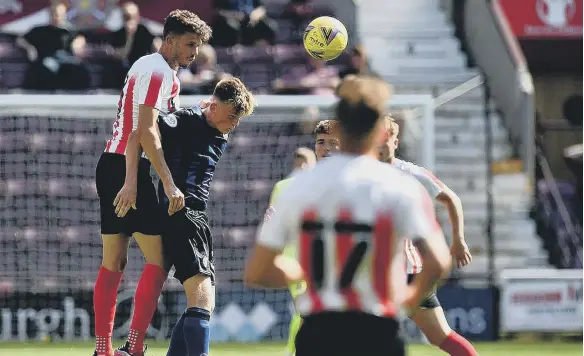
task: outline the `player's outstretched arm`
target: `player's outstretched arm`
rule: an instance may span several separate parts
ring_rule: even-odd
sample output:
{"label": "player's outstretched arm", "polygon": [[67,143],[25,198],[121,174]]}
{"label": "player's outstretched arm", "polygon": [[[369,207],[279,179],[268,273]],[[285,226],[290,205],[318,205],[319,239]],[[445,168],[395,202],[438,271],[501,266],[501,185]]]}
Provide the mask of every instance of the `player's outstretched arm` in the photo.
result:
{"label": "player's outstretched arm", "polygon": [[297,261],[291,258],[282,255],[282,251],[258,244],[254,249],[248,260],[245,270],[244,277],[244,283],[250,287],[259,288],[287,288],[291,284],[303,281],[303,273],[302,269]]}
{"label": "player's outstretched arm", "polygon": [[169,216],[180,210],[184,207],[184,195],[176,186],[174,182],[170,171],[164,158],[160,137],[156,125],[156,120],[158,116],[159,110],[149,106],[140,104],[139,107],[139,119],[137,131],[139,142],[154,168],[162,181],[165,193],[169,200]]}
{"label": "player's outstretched arm", "polygon": [[400,208],[401,217],[398,221],[398,228],[399,236],[410,237],[421,255],[424,268],[417,274],[413,282],[408,288],[407,297],[404,304],[408,310],[413,311],[417,309],[420,303],[436,285],[439,280],[447,275],[451,269],[452,261],[442,230],[437,222],[431,198],[426,189],[416,181],[411,181],[415,183],[405,189]]}
{"label": "player's outstretched arm", "polygon": [[271,204],[267,211],[256,242],[256,245],[249,258],[244,273],[244,283],[250,287],[263,288],[287,288],[290,284],[300,282],[304,280],[303,271],[298,262],[294,259],[283,255],[283,250],[288,244],[290,219],[283,218],[286,214],[286,207],[291,204],[278,200],[273,207]]}
{"label": "player's outstretched arm", "polygon": [[440,201],[447,209],[452,228],[452,236],[451,253],[455,260],[458,268],[463,267],[472,262],[472,256],[465,241],[464,232],[464,215],[461,201],[457,194],[442,182],[440,182],[442,188],[440,193],[436,196],[436,200]]}
{"label": "player's outstretched arm", "polygon": [[125,216],[130,208],[136,209],[137,182],[138,170],[138,164],[142,150],[139,142],[137,132],[132,132],[129,137],[126,148],[126,172],[124,185],[118,193],[114,200],[115,211],[118,217],[121,217]]}
{"label": "player's outstretched arm", "polygon": [[451,258],[443,235],[441,231],[437,231],[430,236],[423,238],[416,238],[412,240],[421,255],[423,262],[423,268],[421,272],[416,275],[413,282],[410,286],[409,294],[405,303],[408,310],[415,310],[426,296],[432,291],[440,279],[445,277],[451,271]]}

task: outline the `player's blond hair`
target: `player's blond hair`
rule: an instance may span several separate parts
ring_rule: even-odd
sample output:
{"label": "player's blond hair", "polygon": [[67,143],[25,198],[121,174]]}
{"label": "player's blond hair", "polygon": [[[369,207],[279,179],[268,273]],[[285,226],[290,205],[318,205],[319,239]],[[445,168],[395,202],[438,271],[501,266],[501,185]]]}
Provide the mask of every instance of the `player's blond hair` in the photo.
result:
{"label": "player's blond hair", "polygon": [[400,127],[398,123],[393,117],[391,114],[386,114],[384,118],[387,132],[392,136],[396,136],[399,134],[400,128]]}
{"label": "player's blond hair", "polygon": [[250,92],[239,78],[229,77],[218,82],[214,90],[213,96],[215,96],[220,102],[228,104],[233,107],[235,114],[239,117],[243,117],[251,115],[253,113],[255,106],[255,100],[254,95]]}
{"label": "player's blond hair", "polygon": [[165,19],[163,31],[163,39],[170,35],[182,35],[186,33],[193,33],[199,36],[203,43],[207,43],[210,39],[212,35],[212,31],[211,27],[194,13],[190,11],[177,9],[171,12]]}
{"label": "player's blond hair", "polygon": [[305,147],[301,147],[296,150],[294,154],[294,158],[301,158],[307,163],[309,167],[313,167],[316,163],[316,156],[313,150],[309,148]]}
{"label": "player's blond hair", "polygon": [[363,139],[371,132],[379,120],[383,118],[386,111],[388,101],[391,95],[391,89],[389,85],[381,79],[369,76],[360,76],[350,75],[345,77],[335,92],[340,99],[336,108],[336,115],[339,121],[340,126],[344,132],[357,139]]}

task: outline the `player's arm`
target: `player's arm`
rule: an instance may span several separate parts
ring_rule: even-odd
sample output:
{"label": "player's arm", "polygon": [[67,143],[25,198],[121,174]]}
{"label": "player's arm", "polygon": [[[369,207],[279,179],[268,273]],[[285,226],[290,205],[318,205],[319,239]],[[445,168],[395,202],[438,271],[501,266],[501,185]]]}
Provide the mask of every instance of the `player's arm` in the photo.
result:
{"label": "player's arm", "polygon": [[452,229],[452,238],[451,253],[456,261],[457,267],[462,267],[468,264],[472,261],[472,256],[465,241],[464,232],[464,214],[461,200],[454,191],[436,177],[430,171],[423,169],[428,182],[425,184],[421,181],[431,195],[446,207],[449,217]]}
{"label": "player's arm", "polygon": [[[169,199],[169,214],[171,215],[175,212],[181,210],[184,206],[184,195],[176,186],[173,180],[171,173],[165,160],[159,132],[157,128],[157,121],[163,93],[166,89],[163,82],[165,79],[161,74],[153,73],[140,76],[139,97],[139,116],[137,129],[137,133],[140,145],[146,154],[162,182],[165,193]],[[168,86],[172,84],[165,84]]]}
{"label": "player's arm", "polygon": [[33,28],[33,29],[23,36],[17,38],[16,43],[19,47],[23,48],[27,53],[28,59],[31,61],[35,61],[38,57],[38,52],[36,48],[32,43],[37,37],[39,31],[37,28]]}
{"label": "player's arm", "polygon": [[436,232],[422,238],[418,236],[411,239],[420,254],[423,262],[423,267],[421,272],[415,275],[414,282],[410,285],[411,289],[406,304],[409,310],[415,310],[423,300],[435,287],[439,280],[447,276],[451,268],[451,258],[442,232]]}
{"label": "player's arm", "polygon": [[464,215],[461,201],[455,192],[442,183],[443,187],[441,193],[436,198],[436,200],[442,203],[447,209],[452,229],[452,234],[451,255],[455,258],[457,267],[461,268],[472,262],[472,256],[465,241],[464,232]]}
{"label": "player's arm", "polygon": [[447,275],[451,268],[451,258],[444,236],[435,216],[431,199],[427,191],[417,184],[410,193],[402,199],[401,217],[398,227],[401,236],[410,237],[421,254],[424,267],[420,273],[416,275],[415,279],[408,289],[408,295],[404,304],[410,310],[415,310],[423,299],[434,287],[440,279]]}
{"label": "player's arm", "polygon": [[447,209],[450,220],[452,226],[452,230],[453,240],[457,242],[464,242],[464,216],[463,212],[462,203],[460,199],[455,192],[442,183],[442,191],[436,196],[436,200],[443,204]]}
{"label": "player's arm", "polygon": [[250,287],[263,288],[286,288],[292,283],[296,283],[303,280],[303,273],[302,269],[297,261],[282,254],[283,250],[288,243],[288,236],[286,222],[282,217],[285,213],[282,208],[283,204],[276,204],[278,206],[269,208],[274,212],[271,216],[264,219],[256,244],[248,260],[244,274],[244,283]]}
{"label": "player's arm", "polygon": [[258,243],[253,250],[248,260],[245,271],[244,282],[247,286],[254,288],[287,288],[291,284],[303,281],[303,273],[302,269],[297,261],[289,257],[283,255],[281,249],[277,249]]}
{"label": "player's arm", "polygon": [[125,216],[130,208],[136,209],[137,182],[138,172],[138,166],[142,150],[139,142],[137,132],[132,132],[129,137],[126,148],[126,171],[124,184],[114,200],[115,211],[118,217],[122,217]]}
{"label": "player's arm", "polygon": [[451,253],[456,261],[457,267],[463,267],[471,262],[472,256],[466,244],[464,236],[464,216],[461,199],[448,186],[441,181],[431,172],[424,168],[420,168],[414,175],[432,197],[444,205],[447,209],[452,229],[452,240]]}

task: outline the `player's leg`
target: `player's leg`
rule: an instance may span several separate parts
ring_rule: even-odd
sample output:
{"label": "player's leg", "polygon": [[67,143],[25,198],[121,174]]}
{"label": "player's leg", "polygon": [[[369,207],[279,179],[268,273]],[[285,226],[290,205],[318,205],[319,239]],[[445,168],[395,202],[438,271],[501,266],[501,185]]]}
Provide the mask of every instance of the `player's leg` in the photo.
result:
{"label": "player's leg", "polygon": [[[288,342],[286,347],[286,351],[288,355],[294,355],[296,347],[295,346],[295,341],[298,331],[302,324],[302,320],[301,315],[295,312],[291,320],[289,328],[289,333]],[[289,288],[290,294],[294,300],[295,299],[306,290],[306,284],[307,283],[303,282],[292,285]],[[285,255],[294,258],[296,257],[290,253],[290,249],[286,249],[284,252]]]}
{"label": "player's leg", "polygon": [[173,330],[168,356],[186,356],[208,354],[210,341],[209,322],[215,303],[214,271],[211,233],[205,213],[185,208],[168,219],[167,227],[163,239],[166,262],[175,265],[175,276],[183,285],[187,299],[187,308]]}
{"label": "player's leg", "polygon": [[162,245],[161,237],[158,235],[147,235],[140,233],[134,233],[133,236],[144,256],[146,262],[139,280],[137,286],[134,298],[134,311],[128,336],[128,345],[121,350],[127,350],[130,355],[140,355],[144,349],[144,340],[152,318],[157,307],[159,298],[164,284],[167,278],[167,271],[163,268]]}
{"label": "player's leg", "polygon": [[116,307],[116,300],[118,289],[127,261],[127,254],[129,238],[123,234],[123,225],[126,218],[118,218],[114,209],[113,202],[116,195],[123,185],[125,168],[125,157],[120,155],[104,153],[100,158],[96,171],[96,185],[100,203],[100,208],[102,243],[103,248],[102,261],[94,287],[94,309],[96,344],[96,356],[109,356],[113,355],[111,339]]}
{"label": "player's leg", "polygon": [[172,333],[171,340],[167,356],[189,356],[193,355],[197,356],[209,353],[210,332],[209,325],[210,316],[215,304],[215,289],[209,276],[199,274],[185,280],[183,284],[187,298],[187,308],[175,326]]}
{"label": "player's leg", "polygon": [[116,300],[119,284],[123,275],[123,271],[127,263],[127,253],[129,242],[129,238],[120,234],[104,234],[102,237],[103,251],[102,264],[99,270],[94,289],[94,295],[93,299],[94,303],[96,350],[98,356],[104,355],[109,356],[113,354],[111,342],[116,306]]}
{"label": "player's leg", "polygon": [[300,315],[298,313],[294,313],[291,320],[289,327],[289,334],[288,341],[286,347],[286,351],[288,356],[293,356],[295,353],[295,341],[298,331],[299,330],[302,323],[302,319]]}
{"label": "player's leg", "polygon": [[145,265],[137,285],[134,301],[134,311],[129,332],[127,348],[130,355],[140,355],[143,351],[146,334],[152,318],[157,307],[159,297],[167,277],[167,272],[164,268],[163,248],[162,244],[161,231],[163,217],[160,213],[156,192],[149,173],[150,165],[145,160],[141,160],[138,170],[138,193],[136,203],[137,210],[130,212],[133,235],[145,259]]}
{"label": "player's leg", "polygon": [[449,326],[442,307],[437,306],[432,308],[419,308],[411,318],[424,334],[430,343],[438,347],[447,353],[452,356],[474,356],[478,354],[472,345],[464,338],[451,329]]}
{"label": "player's leg", "polygon": [[187,351],[186,355],[191,356],[196,356],[209,353],[210,332],[209,327],[209,322],[211,314],[215,306],[215,288],[210,277],[202,274],[199,274],[188,279],[183,283],[187,299],[187,309],[184,314],[185,318],[183,328],[183,333]]}

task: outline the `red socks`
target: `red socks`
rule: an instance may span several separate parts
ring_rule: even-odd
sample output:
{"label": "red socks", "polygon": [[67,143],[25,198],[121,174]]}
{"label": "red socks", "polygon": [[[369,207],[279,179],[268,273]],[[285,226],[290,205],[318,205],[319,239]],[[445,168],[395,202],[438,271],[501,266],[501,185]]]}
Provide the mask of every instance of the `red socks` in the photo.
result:
{"label": "red socks", "polygon": [[448,336],[439,346],[440,348],[451,356],[478,356],[478,354],[474,347],[470,343],[470,342],[463,337],[456,333],[457,332],[452,331]]}
{"label": "red socks", "polygon": [[137,287],[134,300],[134,312],[128,338],[130,345],[130,354],[142,352],[144,339],[154,313],[157,307],[159,297],[161,293],[164,283],[167,278],[167,272],[159,266],[150,264],[146,264],[144,268]]}
{"label": "red socks", "polygon": [[94,304],[96,344],[96,349],[98,356],[113,356],[113,351],[111,343],[111,339],[115,315],[116,305],[116,300],[119,284],[122,278],[123,272],[112,272],[101,265],[95,284],[93,300]]}

